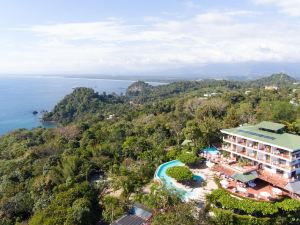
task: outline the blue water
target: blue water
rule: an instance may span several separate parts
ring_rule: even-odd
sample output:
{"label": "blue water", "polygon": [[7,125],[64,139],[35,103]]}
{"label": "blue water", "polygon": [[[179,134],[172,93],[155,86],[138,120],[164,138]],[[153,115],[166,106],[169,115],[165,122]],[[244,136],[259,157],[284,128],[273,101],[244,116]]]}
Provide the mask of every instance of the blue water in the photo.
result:
{"label": "blue water", "polygon": [[[166,173],[167,169],[176,166],[184,166],[184,165],[181,161],[177,160],[173,160],[173,161],[168,162],[161,165],[160,166],[156,172],[155,177],[158,178],[163,181],[166,188],[177,191],[181,196],[183,199],[187,199],[186,200],[194,197],[195,193],[193,193],[193,191],[188,192],[180,188],[175,187],[173,184],[172,178],[167,175]],[[193,179],[198,182],[200,182],[204,179],[201,176],[194,174]]]}
{"label": "blue water", "polygon": [[[89,87],[94,89],[100,93],[105,92],[110,93],[114,92],[118,94],[125,93],[128,86],[135,81],[99,79],[76,78],[51,77],[0,77],[0,135],[18,128],[25,128],[29,129],[35,127],[48,124],[42,124],[39,119],[40,115],[34,115],[31,113],[35,110],[39,112],[43,110],[52,110],[56,103],[62,99],[67,94],[71,93],[74,87]],[[157,85],[160,83],[150,83],[153,85]]]}
{"label": "blue water", "polygon": [[212,146],[214,147],[209,147],[203,150],[203,152],[213,155],[217,155],[219,152],[219,151],[216,147]]}

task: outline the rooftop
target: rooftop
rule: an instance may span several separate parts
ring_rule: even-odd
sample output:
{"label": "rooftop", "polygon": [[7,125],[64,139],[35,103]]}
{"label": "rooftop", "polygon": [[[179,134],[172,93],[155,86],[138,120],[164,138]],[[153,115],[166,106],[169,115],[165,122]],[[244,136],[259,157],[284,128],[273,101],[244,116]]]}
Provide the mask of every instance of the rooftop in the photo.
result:
{"label": "rooftop", "polygon": [[252,172],[244,174],[238,173],[233,174],[232,177],[236,180],[240,181],[244,183],[246,183],[257,178],[258,176],[258,175],[256,171],[252,171]]}
{"label": "rooftop", "polygon": [[285,189],[289,190],[290,192],[295,193],[299,195],[300,195],[300,181],[295,181],[297,182],[289,183],[285,186]]}
{"label": "rooftop", "polygon": [[281,131],[285,128],[285,125],[278,123],[271,122],[267,121],[264,121],[256,125],[260,129],[277,133]]}
{"label": "rooftop", "polygon": [[268,122],[264,121],[266,122],[258,123],[260,124],[250,126],[250,125],[227,129],[223,129],[222,132],[231,134],[244,137],[247,138],[257,140],[257,141],[276,146],[292,151],[300,150],[300,136],[295,135],[287,133],[280,133],[279,131],[283,129],[284,125],[276,123]]}
{"label": "rooftop", "polygon": [[141,225],[145,223],[147,221],[135,215],[129,215],[131,214],[127,215],[126,215],[122,217],[118,220],[112,223],[111,225]]}
{"label": "rooftop", "polygon": [[111,224],[112,225],[142,225],[144,224],[151,218],[152,214],[151,210],[150,210],[146,207],[138,203],[135,203],[128,214],[123,216]]}

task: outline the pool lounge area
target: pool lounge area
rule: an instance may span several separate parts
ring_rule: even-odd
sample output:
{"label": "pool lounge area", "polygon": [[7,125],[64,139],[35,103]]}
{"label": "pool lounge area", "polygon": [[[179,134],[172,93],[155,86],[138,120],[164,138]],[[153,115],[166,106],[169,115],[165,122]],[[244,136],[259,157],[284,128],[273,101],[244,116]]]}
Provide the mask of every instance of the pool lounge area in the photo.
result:
{"label": "pool lounge area", "polygon": [[167,169],[176,166],[184,166],[185,164],[178,160],[174,160],[160,165],[156,171],[155,176],[155,180],[161,182],[165,185],[167,189],[173,190],[179,193],[184,201],[192,200],[196,200],[198,198],[201,191],[201,186],[200,188],[201,181],[205,179],[204,175],[194,173],[194,171],[193,170],[194,177],[193,177],[196,182],[197,186],[195,188],[184,186],[185,185],[179,183],[172,178],[167,175],[166,173]]}

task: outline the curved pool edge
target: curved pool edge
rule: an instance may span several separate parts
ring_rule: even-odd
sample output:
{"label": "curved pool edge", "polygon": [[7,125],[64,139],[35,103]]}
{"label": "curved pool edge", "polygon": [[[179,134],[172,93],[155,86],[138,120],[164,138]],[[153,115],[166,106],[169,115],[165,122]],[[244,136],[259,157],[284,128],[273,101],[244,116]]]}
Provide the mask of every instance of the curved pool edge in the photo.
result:
{"label": "curved pool edge", "polygon": [[[178,187],[176,184],[176,180],[175,180],[172,178],[170,178],[172,183],[172,188],[182,194],[182,195],[181,199],[186,202],[190,201],[191,200],[196,200],[198,197],[199,193],[197,194],[198,190],[199,192],[199,187],[190,189],[187,189],[182,187]],[[186,165],[179,160],[171,160],[173,161],[166,162],[162,164],[156,169],[154,177],[154,181],[158,182],[161,185],[165,184],[164,183],[164,181],[162,177],[160,177],[160,171],[166,166],[173,163],[181,163],[182,167]],[[207,180],[207,177],[200,171],[192,171],[194,176],[200,177],[201,178],[201,182]]]}
{"label": "curved pool edge", "polygon": [[181,161],[176,159],[176,160],[169,161],[162,164],[156,169],[154,177],[154,180],[157,180],[162,181],[160,177],[157,175],[159,171],[160,171],[163,166],[176,162],[180,162],[183,164],[181,165],[185,165],[185,164],[181,162]]}
{"label": "curved pool edge", "polygon": [[[154,176],[154,180],[162,181],[160,177],[157,175],[161,168],[166,165],[176,162],[178,162],[182,163],[182,166],[187,166],[179,160],[175,159],[177,160],[172,160],[164,163],[159,166],[156,170]],[[193,173],[193,175],[197,175],[202,177],[204,181],[205,180],[207,179],[206,176],[201,173]]]}

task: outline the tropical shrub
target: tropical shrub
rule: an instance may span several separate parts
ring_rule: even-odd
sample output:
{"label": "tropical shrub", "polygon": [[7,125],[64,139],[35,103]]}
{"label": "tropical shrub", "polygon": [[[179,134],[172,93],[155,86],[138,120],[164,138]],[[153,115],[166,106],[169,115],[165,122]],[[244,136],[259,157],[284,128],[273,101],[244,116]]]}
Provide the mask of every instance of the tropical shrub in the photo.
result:
{"label": "tropical shrub", "polygon": [[213,210],[214,214],[213,221],[216,225],[237,225],[235,224],[244,225],[270,225],[271,223],[271,219],[266,217],[267,218],[257,218],[252,216],[246,215],[239,215],[229,210],[214,208]]}
{"label": "tropical shrub", "polygon": [[[239,199],[233,196],[224,190],[220,189],[217,189],[207,196],[207,201],[214,206],[213,210],[218,209],[225,209],[231,212],[241,216],[245,216],[247,215],[251,216],[251,221],[255,220],[255,218],[265,218],[265,220],[269,219],[275,221],[280,221],[279,224],[295,224],[295,225],[300,223],[299,212],[300,214],[300,202],[296,200],[292,199],[284,199],[278,202],[268,202],[256,201],[248,199]],[[228,215],[228,212],[222,212],[218,211],[219,215],[219,219],[223,217],[232,217],[232,215]],[[239,219],[248,220],[243,217],[239,217]],[[260,222],[254,224],[265,224]],[[233,223],[236,224],[245,224],[243,223]],[[244,223],[247,224],[252,224],[254,223]],[[229,218],[228,221],[232,221]]]}
{"label": "tropical shrub", "polygon": [[175,179],[179,182],[183,182],[181,183],[192,181],[193,177],[193,174],[189,168],[185,166],[173,166],[175,167],[168,168],[166,172],[168,176],[169,176]]}
{"label": "tropical shrub", "polygon": [[154,183],[150,188],[150,193],[148,194],[140,193],[135,196],[135,202],[139,202],[145,205],[149,208],[151,209],[160,211],[161,210],[165,210],[179,204],[181,202],[180,193],[179,193],[175,191],[171,191],[165,187],[160,185],[156,183]]}
{"label": "tropical shrub", "polygon": [[[191,225],[200,224],[195,216],[194,207],[193,205],[185,203],[181,203],[166,211],[155,214],[153,219],[151,222],[152,225],[173,224],[187,225]],[[207,221],[202,221],[207,225],[208,225]]]}
{"label": "tropical shrub", "polygon": [[72,224],[83,225],[87,225],[95,222],[95,216],[96,204],[95,200],[96,192],[86,183],[80,183],[82,184],[77,184],[73,187],[56,195],[56,197],[49,206],[35,214],[29,221],[29,225],[38,225],[42,224],[46,225],[50,225],[54,224],[59,225],[67,225]]}
{"label": "tropical shrub", "polygon": [[188,165],[192,165],[196,163],[199,159],[193,152],[185,152],[181,153],[178,157],[179,160],[184,163]]}
{"label": "tropical shrub", "polygon": [[245,199],[241,200],[237,198],[232,196],[228,193],[225,191],[221,189],[216,189],[218,190],[213,191],[211,195],[212,195],[210,199],[213,204],[217,206],[219,206],[226,209],[230,209],[237,210],[246,214],[255,215],[260,215],[258,214],[267,215],[271,215],[278,212],[278,209],[276,205],[272,203],[266,202],[259,202],[248,199]]}
{"label": "tropical shrub", "polygon": [[103,202],[102,202],[104,210],[103,209],[102,215],[105,221],[109,222],[107,223],[112,223],[113,221],[117,219],[124,214],[126,209],[124,204],[117,198],[112,196],[106,196],[103,200]]}

